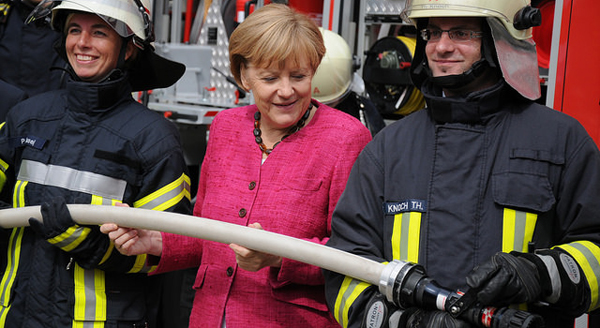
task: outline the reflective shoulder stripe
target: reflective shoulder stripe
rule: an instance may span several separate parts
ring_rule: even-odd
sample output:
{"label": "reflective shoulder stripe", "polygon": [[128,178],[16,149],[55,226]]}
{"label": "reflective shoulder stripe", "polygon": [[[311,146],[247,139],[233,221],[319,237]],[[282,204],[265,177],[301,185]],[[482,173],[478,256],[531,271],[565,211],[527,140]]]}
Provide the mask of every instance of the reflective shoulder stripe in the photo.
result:
{"label": "reflective shoulder stripe", "polygon": [[394,222],[391,245],[392,245],[393,259],[413,262],[418,264],[419,255],[420,231],[421,225],[422,213],[418,212],[406,212],[394,215]]}
{"label": "reflective shoulder stripe", "polygon": [[[86,323],[81,322],[105,322],[107,318],[107,302],[105,280],[105,273],[101,270],[94,269],[88,270],[82,268],[76,264],[74,266],[74,292],[75,296],[74,319],[73,327],[86,327]],[[96,324],[94,327],[98,327]]]}
{"label": "reflective shoulder stripe", "polygon": [[339,324],[346,328],[348,327],[348,318],[349,310],[352,304],[356,299],[367,287],[371,286],[371,284],[346,276],[343,281],[337,296],[334,307],[334,315]]}
{"label": "reflective shoulder stripe", "polygon": [[509,252],[515,250],[521,252],[529,252],[528,248],[529,244],[532,240],[538,216],[536,214],[513,210],[514,209],[504,208],[503,221],[502,248],[502,252]]}
{"label": "reflective shoulder stripe", "polygon": [[95,173],[86,171],[81,171],[67,167],[46,164],[29,160],[23,160],[19,170],[18,179],[32,182],[43,185],[58,187],[74,191],[98,195],[104,197],[116,199],[123,199],[127,183],[126,181]]}
{"label": "reflective shoulder stripe", "polygon": [[572,243],[556,246],[554,246],[560,248],[572,256],[582,269],[585,277],[590,287],[591,297],[590,307],[587,312],[600,308],[599,300],[600,284],[600,248],[594,243],[587,241],[577,241]]}
{"label": "reflective shoulder stripe", "polygon": [[0,122],[0,130],[4,127],[5,123],[6,122],[2,122],[1,124]]}
{"label": "reflective shoulder stripe", "polygon": [[178,179],[172,182],[147,196],[135,202],[133,207],[142,208],[160,211],[166,210],[179,202],[185,197],[191,200],[190,187],[190,178],[183,173]]}

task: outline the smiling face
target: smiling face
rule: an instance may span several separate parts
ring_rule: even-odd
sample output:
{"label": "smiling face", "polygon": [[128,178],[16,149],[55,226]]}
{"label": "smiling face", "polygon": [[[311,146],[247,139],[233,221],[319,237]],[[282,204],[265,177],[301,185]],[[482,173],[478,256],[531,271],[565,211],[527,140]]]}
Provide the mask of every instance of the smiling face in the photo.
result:
{"label": "smiling face", "polygon": [[288,129],[297,123],[309,107],[311,99],[311,81],[314,73],[307,59],[301,56],[298,60],[286,60],[284,67],[280,67],[277,63],[264,68],[251,66],[242,67],[241,78],[243,86],[253,92],[255,102],[261,114],[261,129],[281,130]]}
{"label": "smiling face", "polygon": [[[98,82],[105,78],[111,71],[117,67],[118,58],[123,40],[107,23],[95,14],[75,13],[70,15],[67,20],[65,29],[66,37],[66,51],[68,60],[75,72],[81,80],[89,82]],[[130,56],[133,50],[132,45],[128,44],[126,54],[126,60]]]}
{"label": "smiling face", "polygon": [[[443,33],[439,40],[431,40],[427,42],[425,49],[429,67],[434,77],[453,75],[459,75],[469,70],[475,62],[481,59],[481,38],[474,38],[464,41],[457,41],[450,39],[448,33]],[[479,18],[471,18],[467,17],[461,18],[442,18],[437,17],[429,19],[427,29],[450,30],[459,29],[477,31],[482,31],[482,20]]]}

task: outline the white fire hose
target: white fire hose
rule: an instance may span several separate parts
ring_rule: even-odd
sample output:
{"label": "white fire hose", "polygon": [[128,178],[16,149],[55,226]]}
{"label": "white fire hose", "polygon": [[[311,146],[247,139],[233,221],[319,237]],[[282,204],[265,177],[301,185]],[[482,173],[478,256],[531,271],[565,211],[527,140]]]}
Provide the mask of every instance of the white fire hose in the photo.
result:
{"label": "white fire hose", "polygon": [[[359,279],[379,286],[381,274],[386,265],[359,256],[330,247],[280,234],[210,219],[175,213],[125,207],[90,205],[67,205],[74,221],[83,225],[100,225],[106,223],[114,223],[121,226],[161,231],[203,239],[227,244],[234,243],[254,250],[295,260]],[[39,205],[19,208],[0,210],[0,228],[10,228],[28,226],[28,219],[32,217],[42,221]]]}
{"label": "white fire hose", "polygon": [[[106,223],[114,223],[120,226],[160,231],[193,237],[227,244],[235,243],[254,250],[280,256],[313,265],[376,285],[387,300],[403,307],[414,306],[426,306],[455,314],[479,327],[540,328],[544,326],[541,317],[521,311],[508,308],[498,308],[466,305],[463,297],[455,292],[439,287],[434,281],[427,277],[423,268],[417,264],[397,260],[384,264],[327,246],[271,232],[204,218],[174,213],[126,207],[87,205],[67,205],[74,221],[83,225],[100,225]],[[20,208],[0,210],[0,228],[10,228],[28,226],[28,219],[32,217],[41,220],[40,205]],[[369,305],[367,320],[368,327],[379,327],[383,322],[382,317],[388,310],[382,311],[382,302],[378,301]]]}

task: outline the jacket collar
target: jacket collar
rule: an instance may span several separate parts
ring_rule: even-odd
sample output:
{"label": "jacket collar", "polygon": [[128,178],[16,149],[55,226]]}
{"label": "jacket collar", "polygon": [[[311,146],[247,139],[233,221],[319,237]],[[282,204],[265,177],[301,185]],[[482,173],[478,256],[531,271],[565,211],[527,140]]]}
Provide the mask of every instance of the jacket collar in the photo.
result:
{"label": "jacket collar", "polygon": [[426,100],[428,109],[433,119],[439,123],[465,123],[469,124],[484,123],[490,118],[503,109],[501,105],[506,103],[507,97],[512,97],[509,88],[507,88],[505,82],[502,80],[492,87],[460,97],[444,97],[440,88],[435,86],[428,81],[424,82],[421,90]]}
{"label": "jacket collar", "polygon": [[131,99],[131,87],[129,83],[127,74],[126,74],[117,79],[96,83],[83,82],[70,79],[67,84],[68,100],[69,109],[74,112],[79,112],[91,115],[98,115],[109,111],[122,101],[127,99]]}

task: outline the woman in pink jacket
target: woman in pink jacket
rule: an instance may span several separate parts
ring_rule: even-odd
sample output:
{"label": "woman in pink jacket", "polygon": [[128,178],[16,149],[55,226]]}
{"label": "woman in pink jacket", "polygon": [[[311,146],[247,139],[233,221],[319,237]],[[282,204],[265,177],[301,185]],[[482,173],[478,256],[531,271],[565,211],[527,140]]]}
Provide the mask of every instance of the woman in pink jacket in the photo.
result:
{"label": "woman in pink jacket", "polygon": [[[266,230],[324,244],[329,238],[332,212],[344,188],[352,165],[361,150],[371,139],[371,133],[355,118],[311,99],[311,80],[325,52],[322,36],[316,25],[308,18],[284,5],[270,4],[254,12],[231,35],[229,48],[231,69],[236,81],[245,89],[252,92],[256,104],[222,111],[214,119],[201,172],[194,215]],[[199,267],[194,287],[196,291],[189,327],[287,327],[339,327],[328,312],[324,297],[323,277],[320,268],[292,260],[254,251],[235,244],[228,245],[161,232],[127,229],[108,224],[102,227],[123,254],[148,253],[159,257],[156,273],[192,267]]]}

